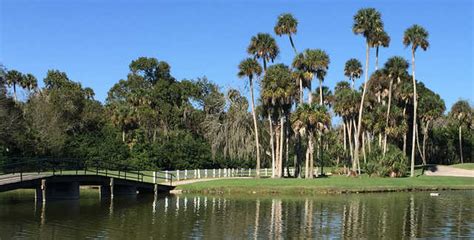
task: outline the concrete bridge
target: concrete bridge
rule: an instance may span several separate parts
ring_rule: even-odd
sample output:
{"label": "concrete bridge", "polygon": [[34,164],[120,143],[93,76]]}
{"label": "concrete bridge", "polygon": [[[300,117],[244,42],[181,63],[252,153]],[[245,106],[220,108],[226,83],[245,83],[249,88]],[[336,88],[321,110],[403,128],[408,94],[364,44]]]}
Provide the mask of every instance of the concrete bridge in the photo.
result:
{"label": "concrete bridge", "polygon": [[[0,192],[9,191],[19,189],[35,189],[36,200],[41,201],[65,199],[79,199],[80,193],[80,186],[99,186],[101,198],[112,198],[116,196],[143,194],[150,194],[165,193],[175,189],[172,184],[173,178],[172,174],[155,171],[110,170],[104,169],[98,166],[94,169],[88,168],[80,169],[63,168],[58,165],[53,165],[55,168],[45,171],[44,167],[35,171],[21,171],[25,168],[5,168],[11,170],[0,174]],[[24,163],[14,163],[17,165],[29,166]],[[30,166],[27,170],[32,170]]]}

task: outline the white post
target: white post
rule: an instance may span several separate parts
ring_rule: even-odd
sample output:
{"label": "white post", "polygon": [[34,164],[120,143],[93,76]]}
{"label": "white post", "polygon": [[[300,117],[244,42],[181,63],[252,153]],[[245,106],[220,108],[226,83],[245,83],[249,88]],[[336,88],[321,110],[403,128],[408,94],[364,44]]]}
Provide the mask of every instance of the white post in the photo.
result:
{"label": "white post", "polygon": [[198,176],[197,174],[199,180],[200,176],[200,169],[197,169]]}
{"label": "white post", "polygon": [[208,178],[208,172],[206,168],[205,171],[205,178]]}
{"label": "white post", "polygon": [[187,169],[186,168],[185,170],[185,174],[184,178],[186,181],[188,173]]}
{"label": "white post", "polygon": [[215,169],[213,169],[213,178],[215,178],[215,173],[216,173]]}
{"label": "white post", "polygon": [[197,177],[197,171],[198,170],[194,169],[194,179],[198,178]]}
{"label": "white post", "polygon": [[268,176],[268,168],[265,168],[265,176]]}
{"label": "white post", "polygon": [[153,171],[153,183],[156,184],[156,171]]}
{"label": "white post", "polygon": [[165,181],[168,182],[169,181],[168,178],[168,170],[165,170]]}
{"label": "white post", "polygon": [[251,175],[251,168],[249,168],[249,178]]}
{"label": "white post", "polygon": [[221,169],[219,167],[218,172],[218,176],[220,179],[221,175]]}
{"label": "white post", "polygon": [[181,180],[180,179],[180,170],[177,170],[177,181]]}
{"label": "white post", "polygon": [[223,171],[223,176],[226,177],[227,175],[227,170],[225,167]]}

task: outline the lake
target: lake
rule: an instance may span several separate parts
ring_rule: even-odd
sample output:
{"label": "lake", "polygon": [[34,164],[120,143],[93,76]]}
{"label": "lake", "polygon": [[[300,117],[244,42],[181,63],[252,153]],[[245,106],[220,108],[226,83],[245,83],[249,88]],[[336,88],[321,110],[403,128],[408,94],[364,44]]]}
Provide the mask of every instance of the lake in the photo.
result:
{"label": "lake", "polygon": [[100,201],[98,191],[87,190],[81,192],[81,199],[77,201],[54,201],[36,204],[34,200],[34,191],[17,191],[0,194],[0,239],[24,238],[53,239],[107,238],[114,239],[181,239],[185,238],[240,239],[336,238],[377,238],[398,239],[415,237],[422,238],[452,238],[463,237],[474,238],[474,191],[458,191],[440,192],[440,196],[432,198],[428,192],[416,192],[364,194],[329,195],[305,197],[269,196],[206,195],[186,195],[142,196]]}

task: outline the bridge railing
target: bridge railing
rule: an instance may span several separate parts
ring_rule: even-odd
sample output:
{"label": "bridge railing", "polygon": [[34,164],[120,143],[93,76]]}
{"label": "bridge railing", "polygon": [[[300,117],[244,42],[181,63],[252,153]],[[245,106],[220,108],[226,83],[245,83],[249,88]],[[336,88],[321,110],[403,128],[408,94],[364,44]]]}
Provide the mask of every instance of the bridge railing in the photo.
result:
{"label": "bridge railing", "polygon": [[164,182],[172,184],[175,174],[154,169],[145,170],[141,168],[127,164],[102,161],[85,161],[78,159],[52,158],[38,158],[36,159],[10,159],[9,163],[0,164],[0,177],[4,177],[7,175],[11,175],[11,177],[18,177],[20,181],[23,181],[24,176],[34,174],[67,175],[98,175],[136,181],[143,182],[157,183]]}

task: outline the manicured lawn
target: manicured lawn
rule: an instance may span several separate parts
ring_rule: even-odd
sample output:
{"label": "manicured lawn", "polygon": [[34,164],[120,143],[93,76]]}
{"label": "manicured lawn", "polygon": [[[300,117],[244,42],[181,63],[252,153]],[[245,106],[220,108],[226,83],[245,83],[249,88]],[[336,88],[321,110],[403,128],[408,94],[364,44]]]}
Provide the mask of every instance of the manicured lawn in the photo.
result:
{"label": "manicured lawn", "polygon": [[450,167],[460,168],[461,169],[474,170],[474,163],[465,163],[461,164],[458,164],[450,165]]}
{"label": "manicured lawn", "polygon": [[191,184],[178,186],[177,188],[190,193],[221,193],[274,194],[316,194],[327,193],[370,192],[399,191],[431,190],[454,189],[474,189],[474,178],[452,177],[439,177],[421,176],[413,178],[383,178],[363,176],[359,177],[331,176],[326,178],[308,179],[227,179],[193,183]]}

